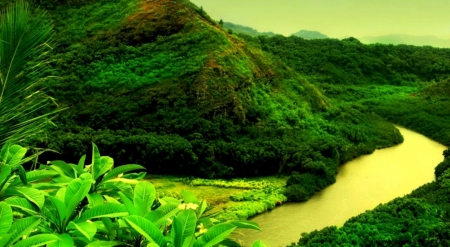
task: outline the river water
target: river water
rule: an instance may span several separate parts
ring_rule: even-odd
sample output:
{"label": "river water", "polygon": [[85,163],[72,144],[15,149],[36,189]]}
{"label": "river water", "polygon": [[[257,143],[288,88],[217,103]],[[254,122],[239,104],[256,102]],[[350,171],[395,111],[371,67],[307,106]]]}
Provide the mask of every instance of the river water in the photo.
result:
{"label": "river water", "polygon": [[401,197],[424,184],[434,180],[434,169],[443,159],[442,154],[446,147],[424,136],[407,129],[397,126],[404,138],[404,143],[388,148],[377,150],[372,154],[359,157],[341,166],[336,179],[336,183],[319,192],[306,202],[298,203],[288,203],[250,219],[260,225],[262,232],[250,231],[245,231],[244,236],[239,238],[244,240],[246,246],[251,246],[252,241],[258,239],[269,247],[286,246],[293,242],[298,242],[301,232],[307,232],[333,225],[341,226],[350,218],[375,207],[381,203],[385,203],[397,197]]}

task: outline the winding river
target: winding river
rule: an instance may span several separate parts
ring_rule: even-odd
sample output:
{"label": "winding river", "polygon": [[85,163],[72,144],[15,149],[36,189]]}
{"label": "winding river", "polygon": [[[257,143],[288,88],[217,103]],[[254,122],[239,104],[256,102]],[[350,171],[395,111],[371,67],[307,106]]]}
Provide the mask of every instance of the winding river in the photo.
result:
{"label": "winding river", "polygon": [[391,200],[409,193],[420,186],[434,180],[434,169],[443,159],[442,154],[446,147],[424,136],[407,129],[396,126],[404,137],[404,143],[393,147],[377,150],[372,154],[363,156],[353,160],[341,166],[335,183],[318,193],[306,202],[300,203],[288,203],[250,219],[260,225],[262,232],[250,231],[245,231],[242,238],[247,246],[251,246],[252,241],[258,239],[270,247],[286,246],[293,242],[298,242],[301,232],[308,232],[332,225],[341,226],[350,218]]}

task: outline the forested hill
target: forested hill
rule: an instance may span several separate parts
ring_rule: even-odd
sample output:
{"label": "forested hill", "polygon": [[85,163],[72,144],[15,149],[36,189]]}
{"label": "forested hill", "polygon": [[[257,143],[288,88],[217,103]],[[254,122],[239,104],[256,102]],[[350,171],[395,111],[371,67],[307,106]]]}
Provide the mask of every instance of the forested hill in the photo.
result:
{"label": "forested hill", "polygon": [[185,0],[112,0],[81,2],[75,6],[68,4],[48,7],[57,31],[55,38],[59,46],[54,49],[54,73],[59,78],[46,83],[49,92],[60,105],[71,107],[54,121],[58,126],[38,145],[45,145],[62,153],[65,159],[75,163],[94,141],[105,154],[114,157],[117,163],[138,163],[147,166],[150,173],[171,173],[209,177],[254,176],[297,171],[302,176],[295,181],[298,200],[303,200],[333,181],[339,164],[364,153],[369,153],[378,147],[389,146],[402,141],[398,131],[390,124],[358,105],[346,104],[332,104],[317,89],[291,69],[235,35],[229,33],[213,20],[200,8]]}
{"label": "forested hill", "polygon": [[275,55],[299,73],[306,76],[314,82],[338,84],[354,84],[358,85],[367,84],[392,84],[397,85],[408,84],[413,82],[439,81],[450,77],[450,49],[444,48],[434,48],[429,46],[393,45],[374,44],[366,45],[353,38],[349,38],[341,40],[333,39],[320,39],[308,40],[297,37],[285,37],[279,35],[271,38],[262,36],[255,38],[247,37],[246,39],[262,49]]}

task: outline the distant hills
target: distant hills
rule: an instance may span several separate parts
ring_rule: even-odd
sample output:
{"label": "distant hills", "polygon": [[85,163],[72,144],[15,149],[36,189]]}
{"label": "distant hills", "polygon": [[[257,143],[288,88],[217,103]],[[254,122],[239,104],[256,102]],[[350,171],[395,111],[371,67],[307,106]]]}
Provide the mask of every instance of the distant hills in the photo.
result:
{"label": "distant hills", "polygon": [[260,32],[250,27],[232,23],[230,22],[224,22],[223,27],[223,28],[227,30],[231,30],[236,33],[240,33],[252,36],[257,36],[262,35],[271,37],[277,35],[276,33],[270,32]]}
{"label": "distant hills", "polygon": [[357,38],[362,42],[367,44],[370,43],[395,44],[393,45],[401,44],[405,44],[419,46],[426,46],[441,47],[450,48],[450,39],[441,39],[437,37],[432,35],[420,36],[415,36],[404,34],[389,34],[391,35],[375,36],[370,36]]}
{"label": "distant hills", "polygon": [[306,39],[324,39],[329,38],[329,37],[317,31],[301,30],[300,31],[292,34],[291,36],[295,36],[300,37]]}

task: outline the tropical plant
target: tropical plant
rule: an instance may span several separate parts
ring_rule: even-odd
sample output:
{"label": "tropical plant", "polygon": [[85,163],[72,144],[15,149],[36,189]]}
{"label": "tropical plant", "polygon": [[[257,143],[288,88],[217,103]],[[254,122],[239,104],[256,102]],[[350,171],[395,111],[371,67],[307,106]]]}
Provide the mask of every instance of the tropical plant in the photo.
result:
{"label": "tropical plant", "polygon": [[24,158],[27,152],[27,149],[18,145],[12,145],[8,142],[3,145],[3,146],[0,152],[0,201],[4,201],[11,206],[19,209],[23,209],[24,205],[28,205],[27,209],[32,209],[33,213],[35,211],[34,207],[42,208],[45,200],[45,192],[35,188],[29,183],[31,183],[47,179],[58,175],[55,171],[40,169],[42,170],[35,170],[26,172],[22,165],[27,162],[32,160],[36,154]]}
{"label": "tropical plant", "polygon": [[43,113],[53,100],[52,98],[46,95],[42,89],[38,89],[39,83],[46,78],[46,74],[48,70],[46,54],[52,49],[52,24],[47,18],[46,12],[38,9],[34,12],[32,12],[28,3],[21,0],[8,6],[0,12],[0,144],[4,144],[8,139],[12,142],[19,142],[44,130],[43,126],[47,125],[50,116],[61,110],[54,110]]}

